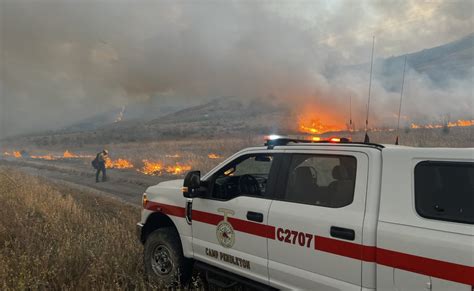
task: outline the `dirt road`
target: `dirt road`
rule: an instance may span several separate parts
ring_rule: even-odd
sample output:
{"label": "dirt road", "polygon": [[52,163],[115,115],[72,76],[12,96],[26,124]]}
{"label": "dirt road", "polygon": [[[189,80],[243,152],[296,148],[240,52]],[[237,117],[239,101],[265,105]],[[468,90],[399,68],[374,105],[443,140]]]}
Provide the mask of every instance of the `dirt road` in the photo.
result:
{"label": "dirt road", "polygon": [[12,167],[28,173],[46,178],[51,181],[82,189],[87,189],[100,194],[114,197],[128,203],[136,205],[141,203],[141,197],[146,188],[165,180],[178,179],[179,177],[173,176],[161,177],[144,175],[133,170],[107,169],[108,182],[95,183],[95,171],[90,165],[90,161],[82,159],[60,159],[51,161],[45,160],[30,159],[0,158],[0,166]]}

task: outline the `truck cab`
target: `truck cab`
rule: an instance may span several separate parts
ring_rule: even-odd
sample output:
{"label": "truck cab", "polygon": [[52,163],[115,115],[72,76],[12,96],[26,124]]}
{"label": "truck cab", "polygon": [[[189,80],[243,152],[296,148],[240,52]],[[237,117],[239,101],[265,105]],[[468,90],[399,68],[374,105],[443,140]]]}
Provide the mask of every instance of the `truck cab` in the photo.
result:
{"label": "truck cab", "polygon": [[151,280],[173,282],[179,268],[180,280],[187,280],[193,268],[201,268],[210,280],[222,287],[237,281],[259,288],[278,289],[351,290],[471,290],[474,283],[474,162],[473,149],[431,149],[349,142],[343,139],[332,139],[318,142],[285,138],[275,138],[267,141],[265,146],[245,149],[233,155],[202,177],[198,171],[188,173],[185,179],[161,183],[148,189],[144,195],[142,218],[138,226],[139,239],[145,244],[145,267]]}

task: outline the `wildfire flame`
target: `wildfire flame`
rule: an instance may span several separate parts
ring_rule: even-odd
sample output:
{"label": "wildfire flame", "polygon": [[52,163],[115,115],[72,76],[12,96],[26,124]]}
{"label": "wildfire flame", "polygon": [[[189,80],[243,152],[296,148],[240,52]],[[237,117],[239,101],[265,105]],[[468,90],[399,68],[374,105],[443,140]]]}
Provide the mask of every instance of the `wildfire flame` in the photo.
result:
{"label": "wildfire flame", "polygon": [[29,156],[34,159],[50,160],[56,160],[56,159],[53,155],[47,154],[49,155],[35,155]]}
{"label": "wildfire flame", "polygon": [[160,162],[154,162],[147,160],[143,160],[144,166],[139,170],[138,171],[144,174],[149,175],[159,175],[162,173],[163,169],[163,164]]}
{"label": "wildfire flame", "polygon": [[327,132],[335,131],[339,131],[343,130],[343,127],[339,127],[339,126],[325,124],[320,121],[320,120],[316,119],[315,120],[311,120],[310,123],[304,124],[305,123],[300,123],[299,130],[304,133],[317,134],[321,134]]}
{"label": "wildfire flame", "polygon": [[183,165],[177,164],[173,166],[167,166],[166,168],[166,172],[170,174],[177,175],[179,175],[187,171],[191,170],[192,167],[188,165]]}
{"label": "wildfire flame", "polygon": [[209,155],[208,153],[208,158],[211,159],[220,159],[223,157],[219,155],[214,153],[210,153]]}
{"label": "wildfire flame", "polygon": [[4,156],[12,156],[16,158],[21,158],[22,156],[20,152],[18,151],[13,151],[12,153],[6,152],[3,153]]}
{"label": "wildfire flame", "polygon": [[108,158],[107,160],[106,158],[106,162],[105,164],[106,168],[123,169],[129,169],[134,167],[133,163],[132,163],[128,160],[121,158],[114,160]]}
{"label": "wildfire flame", "polygon": [[321,108],[318,108],[313,106],[309,106],[302,111],[297,118],[298,122],[298,130],[303,133],[316,134],[320,134],[333,131],[340,131],[346,129],[345,124],[339,122],[340,118],[338,116],[328,113]]}
{"label": "wildfire flame", "polygon": [[82,158],[90,158],[94,156],[88,155],[78,155],[73,153],[68,150],[67,150],[61,155],[55,155],[51,154],[41,155],[31,155],[30,157],[33,159],[51,160],[55,160],[63,158],[63,159]]}
{"label": "wildfire flame", "polygon": [[413,129],[418,129],[422,128],[427,129],[441,128],[446,127],[463,127],[474,126],[474,120],[458,120],[456,121],[450,122],[443,124],[426,124],[422,125],[414,123],[412,123],[410,127]]}
{"label": "wildfire flame", "polygon": [[[192,165],[180,163],[168,164],[166,165],[161,162],[155,162],[148,160],[143,160],[144,167],[136,170],[144,174],[156,176],[165,174],[174,175],[181,175],[192,169]],[[54,155],[50,154],[42,155],[34,155],[28,156],[33,159],[50,160],[77,158],[89,158],[94,156],[84,155],[78,155],[67,150],[61,155]],[[135,168],[134,164],[131,161],[124,158],[113,159],[107,158],[105,162],[106,168],[113,169],[128,169]],[[12,156],[18,158],[22,157],[21,151],[14,151],[12,152],[4,152],[3,156]],[[218,154],[209,154],[209,158],[221,158]],[[174,155],[166,155],[170,158],[180,158],[180,155],[176,154]]]}
{"label": "wildfire flame", "polygon": [[66,150],[63,155],[64,158],[78,158],[79,156],[72,153],[67,150]]}
{"label": "wildfire flame", "polygon": [[140,169],[136,170],[144,174],[149,175],[156,176],[166,174],[164,173],[175,175],[180,175],[187,171],[191,170],[192,167],[190,165],[186,165],[178,163],[174,165],[165,165],[161,162],[159,161],[155,162],[148,160],[143,160],[144,166]]}

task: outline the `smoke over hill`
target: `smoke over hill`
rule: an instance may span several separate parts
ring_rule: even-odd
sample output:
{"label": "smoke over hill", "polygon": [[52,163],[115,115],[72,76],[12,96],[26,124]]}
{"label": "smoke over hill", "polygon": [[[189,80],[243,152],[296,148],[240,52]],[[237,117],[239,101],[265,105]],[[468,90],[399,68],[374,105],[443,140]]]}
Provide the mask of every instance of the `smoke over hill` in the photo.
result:
{"label": "smoke over hill", "polygon": [[[353,70],[337,71],[338,67],[363,63],[370,59],[371,36],[376,35],[376,59],[447,43],[472,32],[472,3],[445,1],[437,3],[420,3],[416,1],[390,1],[379,2],[333,1],[329,4],[321,1],[289,4],[264,2],[237,2],[125,1],[7,1],[0,1],[1,49],[1,80],[0,135],[4,136],[47,129],[58,129],[89,117],[140,102],[155,102],[176,109],[203,103],[217,96],[233,96],[245,100],[269,97],[287,104],[293,112],[311,105],[317,115],[329,111],[339,124],[346,115],[348,96],[353,96],[354,112],[364,112],[367,92],[368,74]],[[408,72],[406,113],[408,120],[420,115],[429,120],[450,113],[453,117],[472,114],[472,95],[469,90],[472,70],[467,75],[446,75],[446,80],[441,87],[414,64]],[[374,101],[372,110],[374,124],[393,124],[399,93],[385,84],[400,84],[401,70],[384,70],[383,80],[376,77],[373,88]],[[423,34],[412,33],[423,26]],[[397,67],[399,62],[395,59],[390,67]],[[468,52],[464,59],[472,62]],[[358,125],[363,121],[356,115]]]}

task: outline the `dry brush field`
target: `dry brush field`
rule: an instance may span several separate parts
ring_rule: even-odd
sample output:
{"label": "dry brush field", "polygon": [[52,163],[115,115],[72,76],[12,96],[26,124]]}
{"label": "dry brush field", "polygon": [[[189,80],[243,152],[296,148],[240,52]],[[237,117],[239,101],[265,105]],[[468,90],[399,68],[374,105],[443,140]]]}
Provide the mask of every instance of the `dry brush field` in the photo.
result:
{"label": "dry brush field", "polygon": [[0,168],[0,254],[0,290],[18,290],[57,289],[66,290],[129,289],[145,289],[149,287],[144,279],[142,264],[142,247],[135,236],[134,227],[139,218],[139,208],[110,198],[100,197],[47,182],[40,178],[26,175],[7,168]]}
{"label": "dry brush field", "polygon": [[[129,162],[133,167],[126,168],[142,172],[146,162],[158,165],[164,170],[158,171],[160,176],[183,176],[185,172],[192,169],[207,172],[228,157],[239,150],[251,146],[261,146],[264,142],[264,135],[249,134],[242,136],[233,136],[209,139],[197,138],[170,140],[161,140],[142,142],[124,142],[120,143],[108,142],[99,144],[79,145],[68,145],[59,143],[48,145],[36,145],[32,143],[4,143],[0,150],[5,152],[24,151],[31,156],[62,156],[67,150],[74,154],[82,155],[89,158],[81,159],[85,167],[90,167],[90,161],[95,154],[105,148],[109,150],[111,159],[116,160],[121,159]],[[402,128],[399,133],[401,145],[420,147],[474,147],[474,126],[468,127],[459,127],[444,129],[440,128],[432,129],[418,129]],[[370,142],[389,144],[395,144],[396,132],[391,130],[370,132]],[[353,141],[361,141],[365,138],[363,130],[352,133],[348,132],[328,133],[321,135],[321,138],[335,136],[351,137]],[[165,171],[169,166],[171,170]],[[178,171],[173,169],[180,167]]]}

